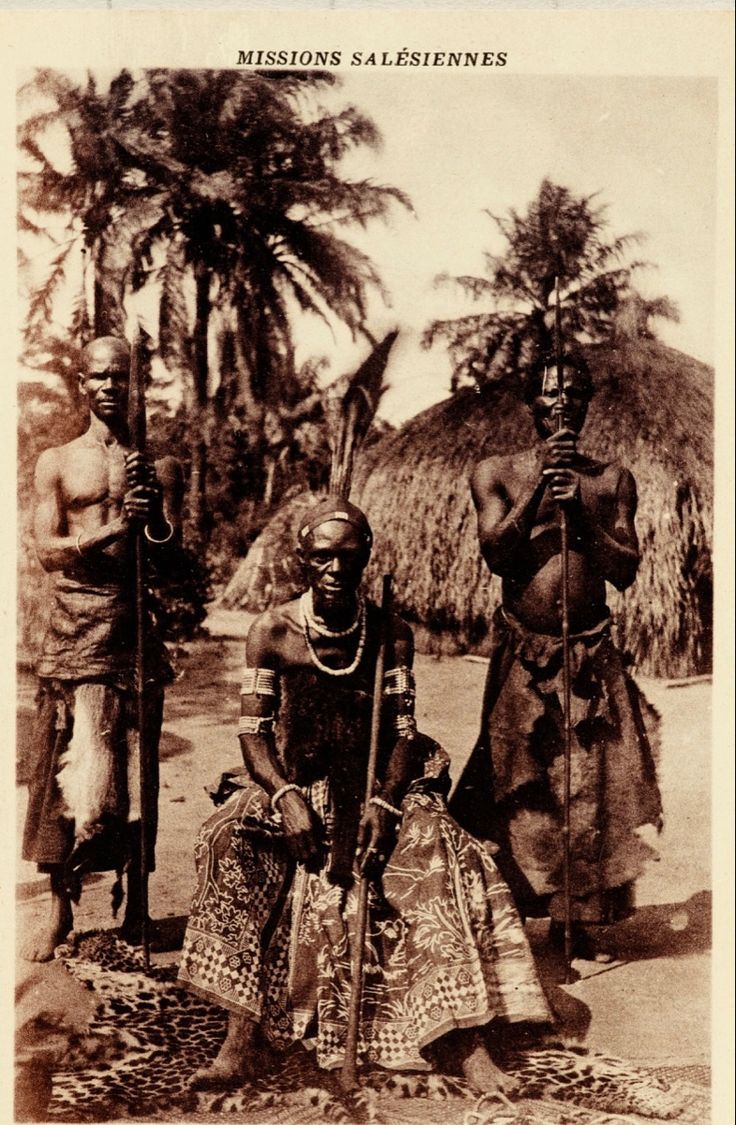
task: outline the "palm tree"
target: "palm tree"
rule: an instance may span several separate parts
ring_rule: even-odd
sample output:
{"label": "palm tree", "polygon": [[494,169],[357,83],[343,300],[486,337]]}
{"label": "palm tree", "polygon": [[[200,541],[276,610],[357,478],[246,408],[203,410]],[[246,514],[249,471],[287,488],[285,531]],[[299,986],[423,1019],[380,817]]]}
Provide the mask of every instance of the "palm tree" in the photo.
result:
{"label": "palm tree", "polygon": [[489,301],[492,310],[453,319],[432,322],[422,338],[426,348],[440,340],[445,341],[451,358],[453,391],[463,385],[499,379],[516,385],[523,383],[536,356],[552,350],[554,341],[554,295],[559,277],[562,337],[569,348],[571,342],[597,343],[613,339],[622,328],[622,309],[635,306],[648,331],[651,317],[678,318],[677,308],[667,297],[644,301],[631,282],[634,271],[650,263],[626,260],[629,249],[644,240],[640,233],[609,237],[605,206],[595,204],[595,196],[577,197],[567,188],[545,179],[532,203],[523,216],[511,209],[505,218],[487,213],[507,243],[503,254],[484,253],[487,276],[440,277],[437,282],[454,281],[471,299]]}
{"label": "palm tree", "polygon": [[[81,265],[70,327],[73,336],[82,344],[91,336],[122,330],[122,299],[127,262],[125,228],[134,221],[143,226],[151,217],[148,188],[119,140],[124,131],[137,128],[132,111],[136,83],[130,73],[122,70],[106,89],[100,89],[92,73],[81,86],[59,72],[43,68],[19,92],[33,107],[18,126],[18,143],[26,164],[19,173],[19,230],[52,243],[54,255],[46,276],[31,293],[25,327],[27,344],[38,346],[48,331],[54,304],[62,285],[69,283],[75,257]],[[49,232],[50,218],[61,219],[63,233],[57,241]],[[93,296],[91,315],[86,298],[88,275]]]}
{"label": "palm tree", "polygon": [[[384,216],[392,202],[410,205],[397,189],[343,179],[337,170],[340,159],[355,145],[378,143],[374,124],[351,107],[336,115],[304,112],[304,96],[335,79],[326,73],[267,75],[256,73],[155,70],[146,74],[148,93],[142,104],[142,117],[149,122],[145,146],[137,136],[131,154],[165,196],[158,222],[134,241],[135,285],[147,281],[158,249],[163,249],[160,341],[165,361],[171,345],[177,348],[183,333],[170,331],[181,310],[181,278],[191,278],[195,293],[191,345],[192,391],[190,413],[193,433],[190,519],[200,538],[205,530],[205,488],[209,434],[237,398],[245,403],[251,424],[253,449],[263,445],[267,413],[292,402],[301,392],[294,374],[293,326],[296,312],[315,315],[328,322],[335,315],[355,333],[363,328],[368,290],[381,285],[370,259],[335,233],[338,226]],[[221,361],[213,371],[210,329],[216,309],[226,326],[219,336]]]}
{"label": "palm tree", "polygon": [[25,213],[42,210],[47,199],[76,218],[91,254],[97,284],[121,310],[125,292],[159,284],[159,349],[164,362],[181,372],[187,391],[191,446],[190,518],[196,539],[205,540],[207,447],[214,422],[224,419],[234,399],[244,402],[257,447],[267,410],[298,397],[300,389],[294,375],[293,330],[299,313],[343,321],[354,334],[363,330],[369,290],[380,290],[380,279],[369,258],[337,234],[340,227],[385,216],[393,202],[410,208],[409,200],[395,188],[342,178],[338,164],[356,146],[377,144],[379,137],[374,124],[352,106],[334,115],[317,110],[312,94],[337,80],[332,74],[180,71],[158,70],[132,77],[123,72],[103,96],[90,81],[83,90],[44,71],[38,81],[58,100],[55,112],[69,132],[73,167],[66,175],[51,166],[37,141],[50,119],[39,114],[24,125],[23,144],[38,166],[20,184]]}

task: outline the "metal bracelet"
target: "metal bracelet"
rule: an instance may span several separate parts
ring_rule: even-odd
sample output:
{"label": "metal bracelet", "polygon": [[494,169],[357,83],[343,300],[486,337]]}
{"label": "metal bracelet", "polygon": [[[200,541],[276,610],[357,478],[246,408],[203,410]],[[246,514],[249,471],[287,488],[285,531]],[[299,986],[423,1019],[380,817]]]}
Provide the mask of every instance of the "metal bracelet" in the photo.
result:
{"label": "metal bracelet", "polygon": [[279,788],[271,797],[271,807],[275,814],[278,811],[276,807],[278,801],[288,792],[297,792],[303,796],[300,786],[293,783],[287,783]]}
{"label": "metal bracelet", "polygon": [[84,533],[82,530],[77,536],[75,542],[76,550],[79,556],[83,558],[84,554],[81,547],[81,538]]}
{"label": "metal bracelet", "polygon": [[163,539],[156,539],[151,535],[147,523],[144,527],[144,534],[146,539],[152,544],[161,545],[169,542],[172,538],[174,534],[174,530],[173,526],[168,519],[165,521],[169,531]]}
{"label": "metal bracelet", "polygon": [[370,799],[369,804],[371,804],[381,808],[399,818],[403,816],[402,810],[391,804],[380,797],[375,796]]}

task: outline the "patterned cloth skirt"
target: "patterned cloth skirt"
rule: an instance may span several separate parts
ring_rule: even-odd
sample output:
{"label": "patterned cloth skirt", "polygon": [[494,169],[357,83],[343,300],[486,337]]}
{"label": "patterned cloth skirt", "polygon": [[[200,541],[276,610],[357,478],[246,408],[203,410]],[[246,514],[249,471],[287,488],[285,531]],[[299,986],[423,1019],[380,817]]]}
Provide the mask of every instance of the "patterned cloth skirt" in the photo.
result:
{"label": "patterned cloth skirt", "polygon": [[[403,803],[403,816],[393,851],[379,884],[371,887],[358,1060],[394,1069],[429,1069],[424,1049],[452,1029],[482,1026],[492,1021],[548,1023],[551,1019],[522,924],[493,859],[493,846],[471,837],[450,818],[442,795],[420,780],[411,787]],[[328,881],[328,859],[317,873],[289,861],[267,798],[260,786],[249,783],[234,793],[200,830],[195,850],[198,878],[178,978],[192,989],[228,1009],[255,1019],[271,1044],[285,1048],[297,1039],[314,1050],[322,1068],[340,1067],[344,1052],[358,892],[355,884],[348,889]],[[330,813],[329,784],[323,780],[310,787],[309,800],[329,833]]]}

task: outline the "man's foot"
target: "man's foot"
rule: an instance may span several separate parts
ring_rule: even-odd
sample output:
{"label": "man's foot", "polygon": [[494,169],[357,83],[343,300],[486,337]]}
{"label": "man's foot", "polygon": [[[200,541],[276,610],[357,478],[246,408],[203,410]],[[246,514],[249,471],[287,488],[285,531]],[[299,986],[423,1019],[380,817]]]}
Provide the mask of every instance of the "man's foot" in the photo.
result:
{"label": "man's foot", "polygon": [[52,898],[50,914],[46,922],[31,934],[21,946],[20,954],[23,959],[34,962],[45,962],[53,959],[55,948],[64,942],[73,925],[73,915],[70,902],[52,891]]}
{"label": "man's foot", "polygon": [[492,1059],[489,1049],[476,1029],[455,1032],[453,1035],[454,1047],[464,1077],[473,1090],[481,1094],[500,1093],[508,1097],[514,1096],[518,1091],[518,1081],[500,1069]]}
{"label": "man's foot", "polygon": [[252,1077],[252,1052],[256,1025],[252,1019],[230,1012],[228,1019],[227,1035],[217,1056],[210,1065],[195,1072],[190,1081],[190,1089],[194,1091],[232,1088],[242,1084]]}

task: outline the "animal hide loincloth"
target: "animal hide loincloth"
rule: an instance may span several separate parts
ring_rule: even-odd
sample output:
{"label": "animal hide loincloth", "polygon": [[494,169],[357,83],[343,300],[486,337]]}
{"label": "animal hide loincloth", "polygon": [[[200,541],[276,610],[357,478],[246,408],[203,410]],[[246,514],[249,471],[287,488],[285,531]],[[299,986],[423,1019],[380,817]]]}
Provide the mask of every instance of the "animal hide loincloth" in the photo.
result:
{"label": "animal hide loincloth", "polygon": [[[127,823],[140,821],[136,710],[132,688],[135,644],[131,591],[119,584],[97,585],[61,574],[56,580],[50,620],[38,668],[40,678],[38,711],[32,744],[23,749],[28,758],[29,800],[24,833],[23,856],[45,867],[62,864],[75,871],[121,869],[131,846]],[[163,686],[172,679],[172,668],[154,622],[149,620],[146,636],[145,668],[147,685],[146,720],[152,763],[147,819],[150,826],[149,853],[152,862],[155,837],[157,793],[157,750],[163,703]]]}
{"label": "animal hide loincloth", "polygon": [[[493,639],[480,736],[450,804],[451,812],[469,832],[500,844],[498,864],[524,913],[562,917],[564,770],[564,731],[561,639],[528,631],[501,608],[493,619]],[[638,831],[648,824],[660,829],[662,810],[653,757],[658,744],[658,718],[624,668],[622,658],[611,639],[607,620],[596,628],[571,637],[572,725],[571,784],[571,879],[574,917],[585,922],[610,922],[630,911],[630,888],[653,852]]]}

